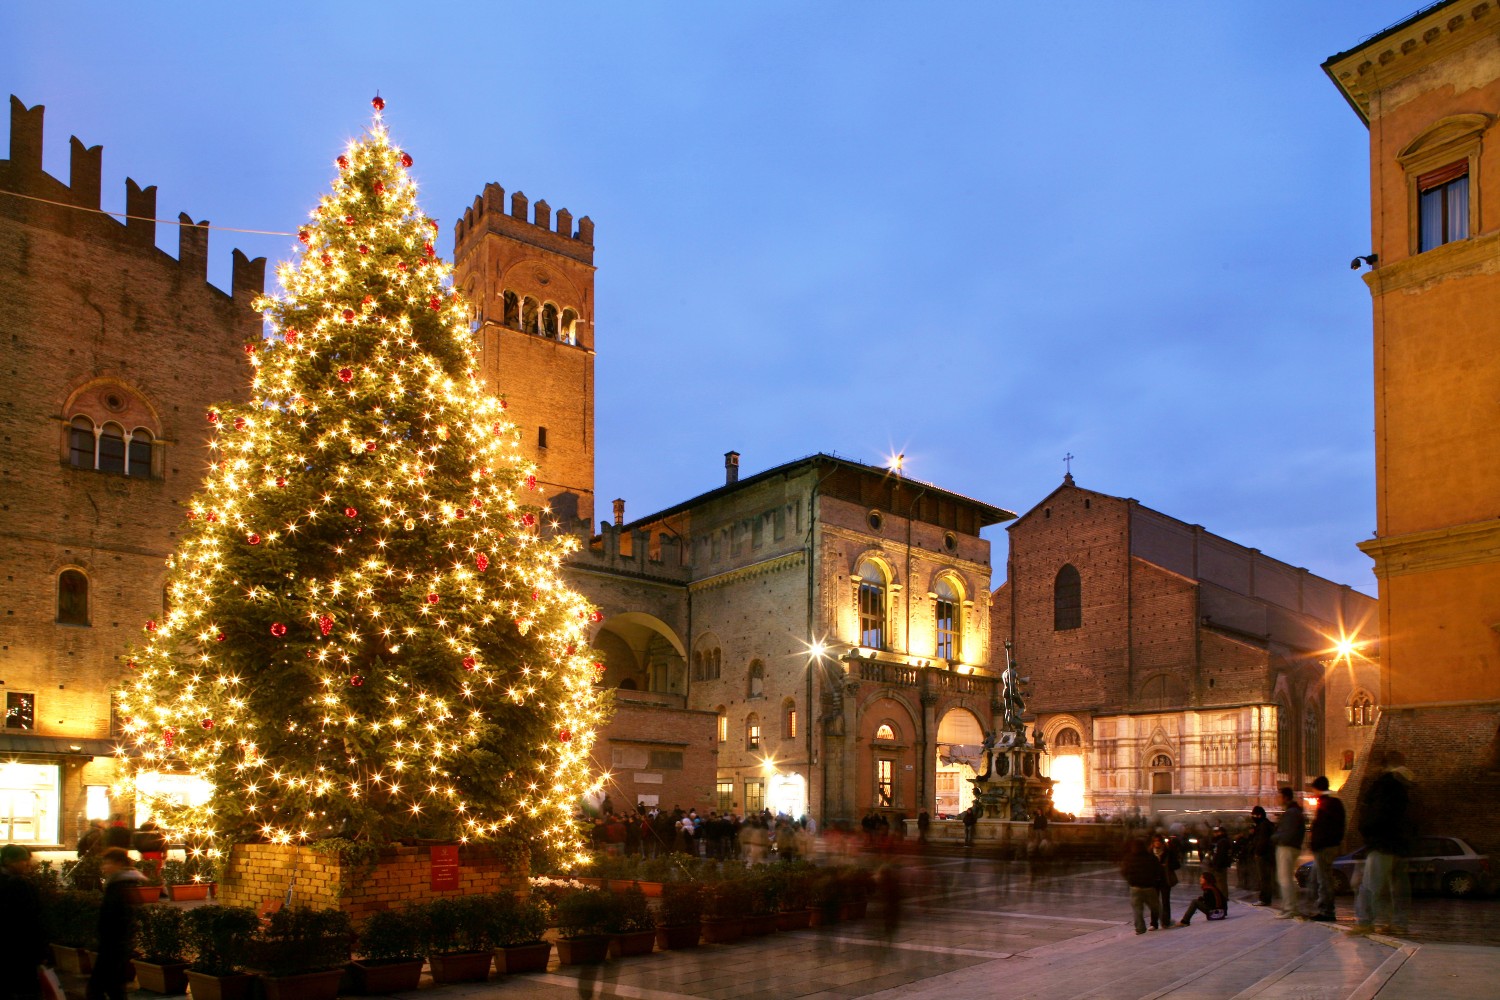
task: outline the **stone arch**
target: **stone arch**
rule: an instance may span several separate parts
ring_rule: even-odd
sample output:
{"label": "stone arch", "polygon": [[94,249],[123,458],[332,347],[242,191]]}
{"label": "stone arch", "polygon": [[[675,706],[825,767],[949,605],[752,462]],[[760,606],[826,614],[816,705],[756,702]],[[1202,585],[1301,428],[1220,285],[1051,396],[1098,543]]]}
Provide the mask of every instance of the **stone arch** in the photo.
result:
{"label": "stone arch", "polygon": [[507,288],[502,294],[502,324],[506,327],[519,330],[521,326],[521,307],[520,298],[517,292]]}
{"label": "stone arch", "polygon": [[1361,687],[1352,691],[1346,702],[1346,721],[1349,726],[1374,726],[1376,718],[1376,712],[1378,704],[1373,696],[1365,688]]}
{"label": "stone arch", "polygon": [[1143,751],[1141,759],[1142,772],[1146,777],[1146,788],[1152,795],[1171,794],[1181,791],[1177,778],[1177,757],[1170,746],[1154,742]]}
{"label": "stone arch", "polygon": [[896,597],[901,587],[892,562],[879,549],[869,549],[855,557],[850,566],[850,579],[855,619],[855,644],[870,649],[888,649],[893,647],[893,624],[895,619]]}
{"label": "stone arch", "polygon": [[1147,676],[1139,685],[1136,702],[1139,708],[1147,710],[1163,710],[1185,706],[1188,700],[1186,686],[1178,675],[1167,670]]}
{"label": "stone arch", "polygon": [[692,681],[714,681],[720,679],[722,668],[722,648],[717,636],[711,631],[706,631],[698,636],[695,641],[692,657]]}
{"label": "stone arch", "polygon": [[933,782],[934,796],[933,809],[938,815],[956,816],[973,803],[973,787],[970,781],[983,769],[982,748],[984,725],[979,716],[966,706],[952,706],[942,713],[938,723],[935,772]]}
{"label": "stone arch", "polygon": [[92,620],[92,581],[87,572],[79,566],[69,565],[55,573],[56,609],[55,620],[57,624],[77,626],[89,626]]}
{"label": "stone arch", "polygon": [[636,689],[666,694],[685,695],[687,688],[687,657],[680,639],[666,623],[652,615],[641,612],[625,612],[606,619],[595,635],[594,644],[602,654],[606,669],[604,681],[606,686],[619,687],[627,678],[633,681]]}
{"label": "stone arch", "polygon": [[122,377],[102,376],[86,380],[69,392],[63,403],[63,421],[59,443],[61,461],[75,468],[94,469],[143,478],[159,477],[163,463],[156,457],[163,433],[158,409],[143,392]]}
{"label": "stone arch", "polygon": [[[913,815],[918,807],[916,773],[919,711],[903,695],[890,691],[878,691],[863,702],[860,713],[855,804],[860,811],[877,810],[894,818],[897,814]],[[890,726],[895,739],[875,739],[882,726]]]}

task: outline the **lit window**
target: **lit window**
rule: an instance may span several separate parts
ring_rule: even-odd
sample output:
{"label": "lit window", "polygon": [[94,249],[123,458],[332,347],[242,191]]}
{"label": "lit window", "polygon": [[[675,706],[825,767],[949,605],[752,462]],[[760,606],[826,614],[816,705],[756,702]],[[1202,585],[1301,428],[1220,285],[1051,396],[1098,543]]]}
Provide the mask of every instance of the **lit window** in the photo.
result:
{"label": "lit window", "polygon": [[798,726],[797,713],[794,701],[788,700],[783,707],[783,739],[796,739],[798,734]]}
{"label": "lit window", "polygon": [[878,728],[873,739],[877,740],[895,741],[897,737],[893,727],[890,723],[883,723]]}
{"label": "lit window", "polygon": [[1418,206],[1419,252],[1426,251],[1447,243],[1467,238],[1469,234],[1469,163],[1466,159],[1417,177]]}
{"label": "lit window", "polygon": [[935,589],[936,645],[935,656],[953,661],[961,657],[960,635],[961,629],[960,595],[951,580],[945,577],[939,580]]}
{"label": "lit window", "polygon": [[1369,726],[1375,723],[1375,703],[1369,694],[1363,691],[1358,691],[1351,698],[1346,709],[1348,724],[1352,726]]}
{"label": "lit window", "polygon": [[757,714],[751,714],[746,720],[746,741],[747,749],[752,750],[760,749],[761,744],[761,728]]}
{"label": "lit window", "polygon": [[58,624],[89,625],[89,581],[84,573],[75,569],[68,569],[59,574],[57,588],[57,611],[56,620]]}
{"label": "lit window", "polygon": [[724,706],[720,706],[717,711],[717,738],[719,743],[727,743],[727,712]]}
{"label": "lit window", "polygon": [[887,581],[882,567],[870,560],[864,560],[857,567],[860,646],[872,649],[886,649],[886,597]]}
{"label": "lit window", "polygon": [[1070,564],[1062,567],[1055,578],[1054,595],[1054,629],[1060,631],[1081,628],[1081,579],[1078,570]]}
{"label": "lit window", "polygon": [[722,814],[727,814],[732,811],[734,803],[734,781],[717,781],[716,786],[716,795],[718,802],[718,811]]}
{"label": "lit window", "polygon": [[746,780],[744,787],[745,806],[747,815],[753,815],[762,812],[765,804],[764,789],[764,784],[763,780]]}
{"label": "lit window", "polygon": [[888,808],[894,804],[894,762],[888,759],[881,759],[877,761],[876,784],[876,801],[878,806]]}
{"label": "lit window", "polygon": [[5,729],[35,730],[35,693],[6,692]]}

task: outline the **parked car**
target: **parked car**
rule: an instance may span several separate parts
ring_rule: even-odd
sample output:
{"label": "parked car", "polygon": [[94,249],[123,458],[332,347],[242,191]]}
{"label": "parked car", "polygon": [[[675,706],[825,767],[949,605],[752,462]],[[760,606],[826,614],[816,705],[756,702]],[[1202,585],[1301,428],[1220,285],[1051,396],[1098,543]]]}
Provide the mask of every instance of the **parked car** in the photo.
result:
{"label": "parked car", "polygon": [[[1414,852],[1409,859],[1410,886],[1414,892],[1442,892],[1455,897],[1462,898],[1488,891],[1491,887],[1491,870],[1488,856],[1479,854],[1466,842],[1456,837],[1438,836],[1419,837]],[[1363,861],[1368,848],[1363,847],[1336,859],[1333,866],[1336,893],[1345,894],[1352,892],[1357,879],[1356,872],[1362,875]],[[1298,885],[1306,887],[1311,880],[1313,864],[1308,861],[1297,868],[1295,875]]]}

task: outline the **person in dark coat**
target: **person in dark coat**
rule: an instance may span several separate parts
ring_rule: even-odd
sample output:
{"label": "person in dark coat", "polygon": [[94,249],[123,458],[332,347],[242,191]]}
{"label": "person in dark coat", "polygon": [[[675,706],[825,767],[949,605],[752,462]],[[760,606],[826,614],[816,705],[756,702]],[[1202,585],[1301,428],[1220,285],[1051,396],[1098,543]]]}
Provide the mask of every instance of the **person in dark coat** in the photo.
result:
{"label": "person in dark coat", "polygon": [[133,865],[128,853],[124,849],[111,847],[101,854],[101,867],[105,880],[104,896],[100,909],[98,927],[98,953],[86,990],[86,1000],[126,1000],[134,929],[134,903],[129,893],[131,887],[145,881],[144,877]]}
{"label": "person in dark coat", "polygon": [[116,814],[110,826],[104,832],[104,848],[111,848],[117,847],[128,851],[132,846],[133,833],[126,821],[123,814]]}
{"label": "person in dark coat", "polygon": [[1331,922],[1335,920],[1335,889],[1333,863],[1341,848],[1346,826],[1345,810],[1342,801],[1329,793],[1329,779],[1325,776],[1318,776],[1306,787],[1318,793],[1315,811],[1308,834],[1310,848],[1314,856],[1314,874],[1315,909],[1311,917],[1315,921]]}
{"label": "person in dark coat", "polygon": [[1233,845],[1223,825],[1214,826],[1206,865],[1212,874],[1219,892],[1226,899],[1226,909],[1229,889],[1229,872],[1233,864]]}
{"label": "person in dark coat", "polygon": [[1132,838],[1127,845],[1125,857],[1119,869],[1130,887],[1130,898],[1135,934],[1146,934],[1145,911],[1150,910],[1152,930],[1157,928],[1161,917],[1160,892],[1165,883],[1164,868],[1150,852],[1139,838]]}
{"label": "person in dark coat", "polygon": [[37,967],[50,960],[47,931],[40,893],[29,877],[35,865],[27,848],[17,845],[8,845],[0,849],[0,1000],[32,1000],[39,995]]}
{"label": "person in dark coat", "polygon": [[1272,839],[1274,828],[1262,806],[1256,805],[1251,812],[1251,829],[1247,847],[1256,875],[1256,887],[1258,891],[1258,898],[1253,905],[1268,906],[1272,903],[1275,880],[1275,847]]}
{"label": "person in dark coat", "polygon": [[918,835],[918,842],[922,845],[926,844],[929,836],[931,820],[930,814],[925,808],[918,813],[916,824]]}
{"label": "person in dark coat", "polygon": [[1200,895],[1191,901],[1178,926],[1186,927],[1190,925],[1193,915],[1202,912],[1208,920],[1223,919],[1227,914],[1227,899],[1221,895],[1211,872],[1204,872],[1200,877]]}
{"label": "person in dark coat", "polygon": [[[1180,855],[1172,839],[1168,834],[1162,833],[1153,836],[1150,851],[1162,867],[1164,876],[1160,894],[1160,927],[1169,928],[1173,926],[1171,915],[1171,889],[1180,881],[1177,873],[1181,866]],[[1153,927],[1158,925],[1153,920]]]}
{"label": "person in dark coat", "polygon": [[1402,934],[1407,930],[1409,900],[1408,863],[1416,833],[1415,813],[1412,806],[1412,775],[1406,768],[1404,754],[1390,750],[1383,758],[1384,770],[1367,788],[1360,798],[1358,814],[1359,831],[1367,848],[1364,876],[1356,900],[1355,933],[1367,933],[1378,925],[1393,933]]}
{"label": "person in dark coat", "polygon": [[962,819],[964,830],[964,843],[966,847],[973,846],[978,815],[978,807],[976,803],[962,813]]}
{"label": "person in dark coat", "polygon": [[1281,910],[1278,916],[1282,918],[1296,917],[1298,910],[1298,894],[1295,879],[1295,870],[1305,838],[1305,813],[1294,792],[1290,787],[1283,787],[1278,790],[1282,800],[1283,813],[1275,828],[1272,837],[1275,848],[1277,879]]}

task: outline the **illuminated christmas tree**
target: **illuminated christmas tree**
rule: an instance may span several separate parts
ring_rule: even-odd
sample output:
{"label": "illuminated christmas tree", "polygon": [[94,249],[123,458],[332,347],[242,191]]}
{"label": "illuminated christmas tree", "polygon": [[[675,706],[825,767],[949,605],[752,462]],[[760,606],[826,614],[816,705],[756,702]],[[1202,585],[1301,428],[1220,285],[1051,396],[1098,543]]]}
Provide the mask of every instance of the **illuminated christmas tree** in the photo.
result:
{"label": "illuminated christmas tree", "polygon": [[267,338],[244,346],[253,375],[250,403],[210,411],[212,463],[170,567],[168,611],[147,629],[118,697],[135,791],[150,799],[148,772],[176,771],[205,778],[215,791],[206,807],[156,805],[180,834],[233,841],[259,837],[284,844],[337,836],[384,842],[407,836],[472,841],[515,833],[570,857],[580,846],[570,818],[579,796],[594,788],[588,753],[604,715],[586,633],[598,614],[559,578],[566,542],[548,537],[534,471],[515,456],[518,431],[480,381],[465,306],[449,286],[450,266],[436,255],[437,224],[418,209],[410,156],[390,142],[376,97],[374,124],[337,159],[338,175],[300,236],[300,257],[277,272],[282,293],[262,299]]}

